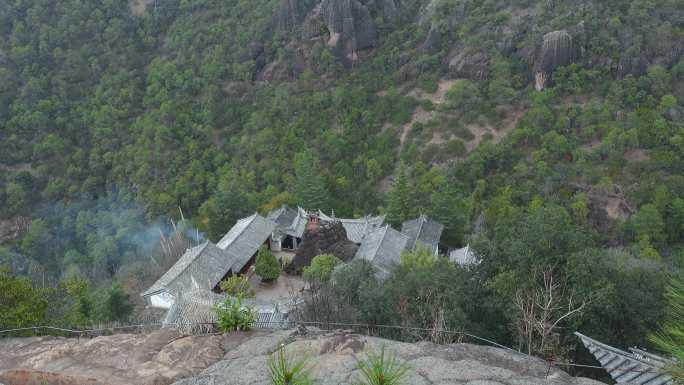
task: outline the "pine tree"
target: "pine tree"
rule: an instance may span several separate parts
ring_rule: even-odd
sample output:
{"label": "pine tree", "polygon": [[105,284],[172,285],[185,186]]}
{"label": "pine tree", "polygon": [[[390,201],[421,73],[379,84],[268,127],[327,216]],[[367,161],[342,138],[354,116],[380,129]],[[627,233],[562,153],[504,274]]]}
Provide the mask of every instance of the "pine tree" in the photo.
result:
{"label": "pine tree", "polygon": [[667,290],[666,295],[669,307],[667,316],[660,332],[651,336],[651,340],[662,350],[667,353],[671,357],[676,359],[676,363],[666,368],[673,379],[675,384],[684,384],[684,343],[684,282],[680,279],[675,278],[671,282]]}
{"label": "pine tree", "polygon": [[295,159],[295,172],[296,176],[295,197],[296,203],[300,206],[309,210],[320,210],[327,211],[329,207],[329,195],[322,177],[319,170],[319,160],[310,150],[296,154]]}
{"label": "pine tree", "polygon": [[220,181],[216,194],[206,202],[201,209],[202,213],[208,220],[208,228],[209,238],[213,240],[218,240],[240,219],[253,213],[255,209],[250,203],[247,193],[236,178],[226,177]]}
{"label": "pine tree", "polygon": [[415,200],[413,197],[407,174],[406,166],[402,163],[400,166],[398,175],[392,186],[391,190],[388,197],[388,205],[386,215],[387,215],[386,219],[391,224],[397,226],[409,219],[415,214]]}
{"label": "pine tree", "polygon": [[430,217],[444,225],[444,230],[441,241],[450,246],[460,245],[463,241],[463,236],[466,220],[465,216],[467,212],[463,199],[462,200],[455,188],[447,182],[445,182],[431,194],[431,198]]}
{"label": "pine tree", "polygon": [[281,272],[281,268],[279,262],[269,249],[264,246],[262,246],[257,256],[255,266],[255,272],[257,276],[261,277],[262,281],[270,281],[274,280],[278,278]]}

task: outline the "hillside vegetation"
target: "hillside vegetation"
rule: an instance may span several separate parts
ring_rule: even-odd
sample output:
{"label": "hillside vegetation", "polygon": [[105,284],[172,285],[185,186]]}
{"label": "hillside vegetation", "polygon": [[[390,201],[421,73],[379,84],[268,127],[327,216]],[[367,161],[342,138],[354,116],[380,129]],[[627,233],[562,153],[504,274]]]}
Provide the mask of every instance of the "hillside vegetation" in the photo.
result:
{"label": "hillside vegetation", "polygon": [[[169,0],[131,2],[104,0],[25,0],[0,3],[0,228],[18,228],[0,247],[0,262],[10,266],[0,281],[26,275],[39,293],[65,299],[36,315],[57,322],[92,322],[130,315],[126,294],[136,303],[140,291],[166,264],[155,260],[160,233],[169,235],[172,218],[190,243],[206,237],[216,241],[240,217],[287,203],[352,216],[383,212],[392,225],[424,212],[447,225],[443,240],[451,247],[474,245],[484,263],[472,272],[434,264],[402,266],[384,287],[382,301],[350,294],[356,320],[473,329],[511,345],[532,347],[520,328],[516,298],[543,283],[542,270],[552,271],[570,294],[592,301],[558,336],[553,353],[540,348],[539,354],[568,355],[574,329],[617,346],[648,345],[647,336],[665,315],[664,285],[684,261],[684,4],[678,0]],[[396,304],[419,305],[423,320]],[[440,295],[423,300],[434,289]]]}

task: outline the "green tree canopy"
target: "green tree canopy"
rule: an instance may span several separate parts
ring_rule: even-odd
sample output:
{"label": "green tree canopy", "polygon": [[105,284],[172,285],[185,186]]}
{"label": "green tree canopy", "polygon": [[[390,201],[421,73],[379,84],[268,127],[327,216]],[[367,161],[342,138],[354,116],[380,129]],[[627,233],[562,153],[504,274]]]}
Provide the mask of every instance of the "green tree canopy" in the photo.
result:
{"label": "green tree canopy", "polygon": [[45,293],[33,287],[27,278],[12,277],[8,269],[0,266],[0,329],[5,329],[18,328],[30,326],[39,326],[44,325],[47,320],[46,313],[48,306],[48,299]]}
{"label": "green tree canopy", "polygon": [[413,217],[416,213],[417,209],[411,186],[409,183],[409,178],[407,174],[407,169],[404,163],[402,162],[395,180],[388,195],[388,203],[386,213],[386,218],[388,222],[396,226]]}
{"label": "green tree canopy", "polygon": [[330,207],[329,204],[329,196],[325,182],[320,173],[318,158],[310,151],[304,151],[295,155],[295,174],[296,176],[294,190],[294,197],[298,205],[309,210],[321,210],[328,211]]}
{"label": "green tree canopy", "polygon": [[272,253],[266,246],[262,246],[258,253],[256,258],[255,269],[255,273],[265,281],[270,281],[274,280],[278,278],[281,272],[281,267],[277,259]]}

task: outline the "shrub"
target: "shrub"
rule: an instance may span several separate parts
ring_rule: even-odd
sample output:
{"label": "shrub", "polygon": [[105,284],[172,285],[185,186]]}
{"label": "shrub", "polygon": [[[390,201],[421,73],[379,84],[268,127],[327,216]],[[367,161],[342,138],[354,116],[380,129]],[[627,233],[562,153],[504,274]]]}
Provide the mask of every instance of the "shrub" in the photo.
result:
{"label": "shrub", "polygon": [[309,385],[313,384],[313,380],[311,378],[309,372],[305,367],[306,359],[304,358],[297,360],[293,362],[287,358],[284,347],[281,345],[277,352],[273,353],[268,362],[269,371],[271,379],[271,384],[276,385]]}
{"label": "shrub", "polygon": [[422,268],[432,268],[437,261],[437,257],[435,257],[430,249],[425,247],[420,243],[414,252],[407,252],[401,255],[401,266],[407,268],[411,269]]}
{"label": "shrub", "polygon": [[456,81],[452,87],[446,93],[447,102],[445,104],[445,108],[452,109],[466,113],[476,113],[480,110],[482,102],[480,91],[476,84],[468,80],[461,79]]}
{"label": "shrub", "polygon": [[256,261],[255,271],[258,276],[264,281],[271,281],[276,279],[280,276],[281,269],[280,265],[276,258],[266,246],[262,246],[257,256]]}
{"label": "shrub", "polygon": [[8,268],[0,265],[0,329],[18,328],[27,326],[42,325],[46,320],[46,314],[48,307],[48,301],[45,292],[35,289],[27,278],[21,278],[12,276]]}
{"label": "shrub", "polygon": [[241,297],[229,297],[215,307],[215,311],[217,315],[219,328],[222,332],[243,331],[250,330],[256,319],[255,311],[250,306],[243,306]]}
{"label": "shrub", "polygon": [[462,156],[466,154],[467,150],[467,149],[463,141],[459,139],[452,139],[447,143],[446,148],[448,155],[453,156]]}
{"label": "shrub", "polygon": [[246,276],[237,276],[232,276],[225,280],[220,283],[220,287],[227,295],[235,297],[248,298],[255,298],[255,293],[250,284]]}
{"label": "shrub", "polygon": [[362,377],[358,383],[360,385],[397,385],[405,383],[409,368],[406,364],[399,362],[394,355],[385,355],[385,346],[382,346],[379,354],[371,352],[368,353],[365,359],[357,362],[357,368],[360,370]]}
{"label": "shrub", "polygon": [[318,282],[320,283],[328,281],[335,267],[343,261],[332,255],[320,255],[315,257],[314,257],[310,266],[304,268],[303,275],[306,280],[312,282]]}

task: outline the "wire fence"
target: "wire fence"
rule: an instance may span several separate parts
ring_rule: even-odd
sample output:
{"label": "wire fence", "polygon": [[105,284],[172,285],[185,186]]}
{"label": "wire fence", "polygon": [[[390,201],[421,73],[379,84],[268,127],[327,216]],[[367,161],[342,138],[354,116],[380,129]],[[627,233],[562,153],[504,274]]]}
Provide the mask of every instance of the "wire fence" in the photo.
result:
{"label": "wire fence", "polygon": [[[588,369],[607,370],[601,366],[559,361],[553,358],[544,358],[528,354],[499,343],[487,338],[478,336],[464,331],[429,328],[415,327],[400,325],[372,324],[319,321],[285,321],[260,321],[259,329],[287,329],[299,326],[312,326],[323,330],[358,329],[364,329],[368,331],[379,329],[391,329],[437,333],[465,337],[486,345],[502,349],[524,357],[546,363],[550,368],[570,367]],[[52,335],[56,334],[61,335],[65,334],[78,337],[93,337],[121,332],[140,331],[146,329],[152,330],[167,327],[178,330],[182,327],[204,326],[216,328],[217,324],[212,322],[194,323],[184,323],[167,325],[157,322],[152,322],[92,328],[74,328],[50,326],[46,325],[0,330],[0,336],[10,337],[14,335],[29,332],[39,335]],[[658,369],[639,369],[633,368],[611,368],[609,372],[658,373]]]}

